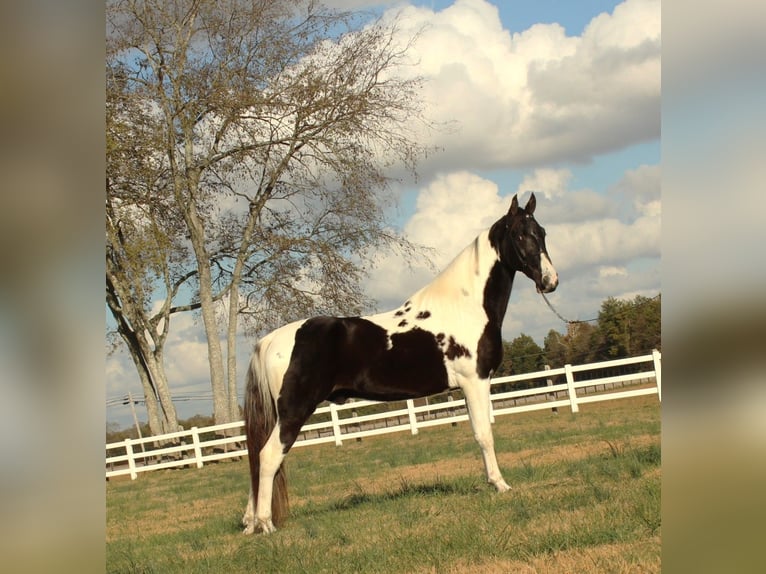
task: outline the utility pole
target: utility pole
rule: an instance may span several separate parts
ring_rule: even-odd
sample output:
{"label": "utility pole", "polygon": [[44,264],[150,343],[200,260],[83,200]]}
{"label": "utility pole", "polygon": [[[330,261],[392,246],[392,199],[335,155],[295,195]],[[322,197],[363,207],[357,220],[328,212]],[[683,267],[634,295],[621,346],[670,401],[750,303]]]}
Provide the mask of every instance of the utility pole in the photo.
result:
{"label": "utility pole", "polygon": [[[135,407],[135,403],[132,397],[132,394],[129,390],[127,397],[127,399],[130,405],[133,418],[134,422],[137,432],[138,439],[142,439],[142,434],[140,428]],[[141,441],[141,447],[143,453],[144,451],[144,445]]]}

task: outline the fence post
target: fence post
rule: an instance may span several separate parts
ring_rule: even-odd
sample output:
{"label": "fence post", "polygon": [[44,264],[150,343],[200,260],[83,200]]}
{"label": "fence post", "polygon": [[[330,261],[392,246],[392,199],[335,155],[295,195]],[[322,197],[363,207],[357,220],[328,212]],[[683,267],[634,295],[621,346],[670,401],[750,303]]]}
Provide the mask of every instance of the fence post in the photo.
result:
{"label": "fence post", "polygon": [[[449,392],[447,396],[448,403],[449,402],[454,402],[454,398],[451,392]],[[453,407],[449,409],[449,413],[450,417],[454,417],[455,415],[455,407]],[[451,424],[452,427],[457,427],[457,422],[453,421]]]}
{"label": "fence post", "polygon": [[492,388],[490,383],[488,391],[489,393],[488,399],[489,419],[491,424],[495,424],[494,407],[492,399]]}
{"label": "fence post", "polygon": [[577,399],[576,390],[574,386],[574,381],[572,369],[572,364],[564,364],[565,372],[571,409],[572,412],[575,413],[579,412],[579,407],[577,403]]}
{"label": "fence post", "polygon": [[333,432],[334,437],[336,446],[342,446],[341,431],[339,421],[339,417],[335,403],[330,403],[330,410]]}
{"label": "fence post", "polygon": [[202,468],[203,466],[201,446],[199,436],[198,428],[194,425],[191,429],[193,445],[194,447],[194,455],[197,468]]}
{"label": "fence post", "polygon": [[[356,419],[357,417],[358,419],[358,414],[356,409],[352,409],[352,418]],[[357,431],[361,432],[362,428],[360,423],[356,423]],[[356,442],[362,442],[362,437],[358,436],[356,438]]]}
{"label": "fence post", "polygon": [[655,349],[653,349],[652,353],[654,365],[656,383],[658,395],[658,399],[659,399],[661,403],[661,355],[659,351]]}
{"label": "fence post", "polygon": [[128,465],[130,472],[131,479],[135,480],[137,477],[136,467],[132,445],[132,440],[126,437],[125,442],[126,453],[128,458]]}
{"label": "fence post", "polygon": [[[548,393],[547,396],[548,400],[555,400],[555,393]],[[546,381],[546,386],[553,386],[553,381],[550,377]],[[558,414],[558,408],[554,406],[551,410],[554,414]],[[545,363],[544,368],[547,371],[551,370],[551,366]]]}
{"label": "fence post", "polygon": [[414,435],[418,435],[417,420],[416,414],[414,410],[414,402],[411,398],[406,401],[408,412],[409,422],[411,429],[411,433]]}

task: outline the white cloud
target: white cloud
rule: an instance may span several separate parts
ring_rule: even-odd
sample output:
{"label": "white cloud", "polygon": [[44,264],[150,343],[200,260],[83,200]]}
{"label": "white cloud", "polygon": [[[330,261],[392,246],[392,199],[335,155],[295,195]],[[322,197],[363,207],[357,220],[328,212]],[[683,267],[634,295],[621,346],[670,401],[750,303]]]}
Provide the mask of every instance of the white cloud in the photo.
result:
{"label": "white cloud", "polygon": [[402,33],[406,38],[425,25],[411,55],[416,64],[412,71],[428,79],[424,94],[432,119],[441,122],[457,122],[457,130],[429,135],[433,143],[445,150],[426,162],[433,169],[444,169],[446,164],[473,167],[502,166],[526,167],[566,160],[585,161],[595,155],[659,136],[660,70],[660,2],[656,0],[629,0],[617,6],[613,13],[596,16],[581,36],[569,37],[559,24],[538,24],[521,33],[511,34],[502,27],[497,8],[483,0],[459,0],[439,13],[423,8],[408,7],[403,10]]}
{"label": "white cloud", "polygon": [[612,264],[639,257],[658,257],[660,252],[660,223],[658,217],[642,217],[629,224],[612,218],[600,220],[547,226],[548,237],[547,245],[558,270],[571,270],[579,267]]}
{"label": "white cloud", "polygon": [[627,271],[624,267],[610,266],[604,266],[599,269],[599,277],[602,278],[618,276],[622,276],[624,277],[628,275]]}
{"label": "white cloud", "polygon": [[410,270],[399,256],[388,254],[379,258],[368,282],[366,291],[381,304],[380,309],[397,305],[422,286],[426,284],[484,229],[505,213],[510,205],[510,198],[501,197],[496,183],[466,171],[444,174],[438,174],[435,179],[420,191],[414,212],[404,227],[404,232],[410,240],[430,249],[431,269],[424,265],[415,265]]}
{"label": "white cloud", "polygon": [[[584,314],[593,315],[605,297],[632,297],[636,294],[655,295],[659,288],[660,228],[659,205],[659,166],[641,166],[630,171],[604,195],[591,190],[574,190],[567,188],[572,176],[567,170],[533,170],[523,178],[518,190],[532,187],[542,192],[538,196],[537,219],[546,228],[548,249],[561,280],[559,288],[551,297],[570,310],[570,318],[583,318]],[[426,283],[482,230],[487,228],[507,210],[512,195],[501,195],[496,183],[467,171],[439,175],[420,191],[415,212],[404,227],[410,239],[435,249],[434,270],[418,267],[408,273],[397,257],[382,258],[370,279],[366,290],[381,303],[380,310],[396,305]],[[515,282],[504,330],[506,337],[514,338],[521,330],[541,340],[550,328],[562,328],[528,281],[521,277]],[[620,204],[626,201],[636,206],[625,213]],[[519,196],[523,203],[528,196],[525,192]]]}
{"label": "white cloud", "polygon": [[517,193],[521,195],[534,191],[537,197],[542,196],[551,201],[546,203],[544,215],[540,222],[544,227],[556,223],[579,222],[602,218],[615,215],[617,211],[615,203],[603,195],[589,189],[570,189],[569,185],[572,177],[571,171],[567,169],[538,168],[525,175],[517,188]]}
{"label": "white cloud", "polygon": [[590,190],[565,190],[555,197],[545,215],[540,217],[548,233],[548,248],[559,271],[565,270],[589,272],[595,267],[625,267],[626,263],[636,258],[656,258],[660,257],[661,225],[661,171],[659,166],[642,165],[635,169],[627,170],[621,180],[612,185],[605,196]]}
{"label": "white cloud", "polygon": [[434,263],[441,269],[481,231],[488,227],[509,209],[510,201],[500,197],[498,186],[494,183],[477,175],[464,171],[440,175],[420,192],[414,214],[406,225],[404,231],[414,241],[436,249]]}
{"label": "white cloud", "polygon": [[105,372],[106,390],[107,396],[111,396],[125,391],[124,382],[132,378],[136,378],[135,369],[129,372],[126,369],[130,360],[121,349],[106,358]]}
{"label": "white cloud", "polygon": [[518,187],[518,192],[521,193],[528,191],[541,192],[548,198],[559,197],[563,195],[571,178],[571,172],[566,169],[559,169],[541,168],[536,170],[531,174],[525,176]]}
{"label": "white cloud", "polygon": [[209,380],[210,375],[208,359],[207,344],[203,341],[188,340],[177,339],[168,345],[166,353],[166,373],[170,385],[174,392],[179,392],[185,389],[194,388],[202,381]]}
{"label": "white cloud", "polygon": [[656,165],[652,166],[643,165],[633,170],[628,170],[621,181],[609,190],[612,197],[627,199],[631,202],[633,212],[640,215],[659,217],[661,212],[660,198],[661,194],[661,167]]}

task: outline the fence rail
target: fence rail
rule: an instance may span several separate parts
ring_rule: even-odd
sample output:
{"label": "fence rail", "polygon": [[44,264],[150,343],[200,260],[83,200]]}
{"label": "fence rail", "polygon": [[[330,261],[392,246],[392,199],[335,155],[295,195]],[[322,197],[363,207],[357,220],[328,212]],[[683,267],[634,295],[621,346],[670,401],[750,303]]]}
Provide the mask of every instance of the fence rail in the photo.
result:
{"label": "fence rail", "polygon": [[[491,421],[497,416],[528,411],[569,407],[575,414],[581,404],[655,394],[661,399],[661,353],[655,350],[650,354],[637,357],[573,366],[568,364],[560,368],[496,378],[491,381]],[[339,446],[346,440],[360,440],[364,437],[408,430],[415,435],[419,429],[469,420],[464,399],[454,398],[460,391],[454,390],[436,397],[391,403],[392,410],[383,410],[387,404],[374,401],[351,401],[345,404],[320,407],[303,427],[294,447],[333,442]],[[134,479],[142,472],[167,468],[190,466],[202,467],[204,463],[247,455],[242,420],[231,423],[191,429],[163,435],[106,444],[106,478],[129,475]],[[543,381],[541,387],[504,391],[502,387],[525,381]],[[626,369],[632,372],[606,375],[612,369]],[[597,376],[593,378],[577,378],[584,373]],[[562,378],[564,382],[554,384],[554,380]]]}

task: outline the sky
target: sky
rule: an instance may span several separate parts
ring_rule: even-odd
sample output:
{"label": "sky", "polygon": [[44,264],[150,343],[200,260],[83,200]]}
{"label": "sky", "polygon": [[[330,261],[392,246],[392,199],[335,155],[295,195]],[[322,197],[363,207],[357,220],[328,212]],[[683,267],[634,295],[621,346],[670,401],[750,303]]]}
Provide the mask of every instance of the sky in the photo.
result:
{"label": "sky", "polygon": [[[603,1],[496,1],[480,0],[385,2],[334,0],[324,3],[342,9],[366,9],[386,17],[399,12],[403,36],[425,27],[410,55],[418,64],[413,71],[427,79],[423,93],[426,115],[435,122],[449,123],[450,129],[424,133],[424,143],[440,148],[418,165],[418,181],[403,181],[398,190],[400,202],[390,219],[413,241],[433,248],[433,266],[407,266],[392,255],[381,254],[364,288],[377,303],[378,312],[395,307],[426,283],[481,231],[506,212],[515,193],[523,205],[533,190],[537,199],[536,220],[546,228],[548,250],[561,282],[549,300],[568,320],[596,318],[602,301],[609,297],[631,299],[638,295],[651,297],[660,292],[660,1],[649,0]],[[174,397],[210,393],[204,334],[198,320],[187,314],[174,318],[166,349],[166,367]],[[548,308],[530,281],[520,275],[515,281],[502,333],[510,341],[524,332],[541,345],[550,328],[564,333],[566,326]],[[143,394],[128,353],[119,352],[106,359],[106,398]],[[213,411],[208,401],[193,400],[176,402],[179,418]],[[106,420],[124,427],[133,423],[128,406],[108,406]],[[238,363],[245,366],[254,341],[241,340]],[[146,419],[142,404],[136,408],[140,421]]]}

